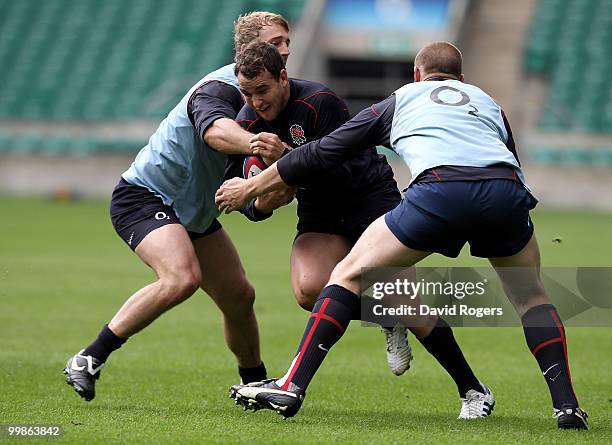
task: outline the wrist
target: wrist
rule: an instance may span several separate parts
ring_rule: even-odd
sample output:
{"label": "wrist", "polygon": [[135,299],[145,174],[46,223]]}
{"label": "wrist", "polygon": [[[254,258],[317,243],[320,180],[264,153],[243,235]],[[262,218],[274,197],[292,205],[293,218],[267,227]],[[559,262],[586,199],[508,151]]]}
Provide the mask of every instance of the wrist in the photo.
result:
{"label": "wrist", "polygon": [[261,215],[268,215],[272,213],[274,209],[269,209],[264,205],[263,205],[261,201],[258,196],[258,198],[256,198],[253,204],[254,210]]}
{"label": "wrist", "polygon": [[257,193],[257,183],[256,185],[258,175],[246,181],[246,189],[247,197],[249,201],[255,198],[257,198],[258,194]]}

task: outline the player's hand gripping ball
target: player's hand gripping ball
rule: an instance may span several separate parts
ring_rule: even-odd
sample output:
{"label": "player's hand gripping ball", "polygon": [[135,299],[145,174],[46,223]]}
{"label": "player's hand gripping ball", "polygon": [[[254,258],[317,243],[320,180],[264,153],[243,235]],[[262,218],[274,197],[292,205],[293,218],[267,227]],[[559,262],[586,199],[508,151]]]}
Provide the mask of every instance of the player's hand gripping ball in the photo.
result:
{"label": "player's hand gripping ball", "polygon": [[263,160],[260,156],[256,155],[257,156],[250,156],[245,159],[243,165],[243,178],[248,179],[257,175],[267,168],[267,166]]}

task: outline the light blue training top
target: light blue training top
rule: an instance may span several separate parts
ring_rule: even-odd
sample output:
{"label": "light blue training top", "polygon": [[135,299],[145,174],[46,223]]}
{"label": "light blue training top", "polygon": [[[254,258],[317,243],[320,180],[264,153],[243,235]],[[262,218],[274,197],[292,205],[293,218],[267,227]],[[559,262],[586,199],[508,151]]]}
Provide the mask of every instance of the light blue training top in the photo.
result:
{"label": "light blue training top", "polygon": [[141,149],[131,166],[122,176],[129,183],[146,188],[162,199],[164,204],[172,207],[183,225],[187,230],[201,233],[205,231],[219,214],[214,201],[215,192],[222,183],[227,156],[209,147],[188,118],[187,106],[192,93],[204,83],[212,81],[223,82],[238,89],[238,81],[234,73],[234,64],[230,64],[210,73],[195,84],[161,123],[156,131],[150,138],[148,144]]}
{"label": "light blue training top", "polygon": [[516,159],[506,145],[508,137],[501,109],[495,101],[478,87],[455,80],[417,82],[404,85],[395,92],[396,102],[390,137],[391,146],[402,158],[410,170],[414,180],[424,171],[442,165],[484,167],[495,164],[504,163],[514,167],[522,182],[525,183],[524,176]]}

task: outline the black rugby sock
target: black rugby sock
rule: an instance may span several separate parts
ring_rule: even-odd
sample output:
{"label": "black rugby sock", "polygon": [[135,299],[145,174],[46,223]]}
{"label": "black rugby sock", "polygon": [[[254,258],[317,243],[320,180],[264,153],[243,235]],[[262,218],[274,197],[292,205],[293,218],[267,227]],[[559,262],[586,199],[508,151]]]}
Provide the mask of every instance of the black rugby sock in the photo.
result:
{"label": "black rugby sock", "polygon": [[277,384],[286,390],[304,392],[332,346],[342,337],[356,309],[359,305],[359,297],[343,287],[336,285],[331,285],[324,288],[316,301],[295,357],[286,375],[277,381]]}
{"label": "black rugby sock", "polygon": [[441,318],[439,318],[436,325],[432,330],[429,335],[419,340],[431,355],[432,354],[440,364],[449,374],[456,384],[460,397],[465,397],[466,392],[472,389],[482,392],[482,387],[472,371],[455,339],[451,327]]}
{"label": "black rugby sock", "polygon": [[248,383],[261,381],[267,379],[267,372],[263,361],[261,364],[255,367],[249,368],[238,367],[238,371],[241,378],[243,384],[248,384]]}
{"label": "black rugby sock", "polygon": [[527,344],[538,363],[549,389],[554,408],[561,409],[563,405],[578,406],[578,402],[573,389],[569,368],[565,332],[562,322],[554,306],[550,304],[542,304],[529,309],[522,317],[522,323]]}
{"label": "black rugby sock", "polygon": [[121,347],[127,340],[117,336],[111,331],[107,323],[102,329],[95,340],[82,352],[82,355],[90,355],[103,362],[105,362],[110,354]]}

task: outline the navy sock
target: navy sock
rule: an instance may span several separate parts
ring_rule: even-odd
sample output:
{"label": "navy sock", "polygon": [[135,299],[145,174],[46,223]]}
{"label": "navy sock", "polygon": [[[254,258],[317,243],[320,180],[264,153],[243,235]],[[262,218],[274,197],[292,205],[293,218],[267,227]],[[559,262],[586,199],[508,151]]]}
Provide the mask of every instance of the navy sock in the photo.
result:
{"label": "navy sock", "polygon": [[105,363],[109,355],[114,351],[120,348],[127,340],[117,336],[111,331],[107,323],[102,329],[95,340],[83,351],[82,355],[90,355]]}
{"label": "navy sock", "polygon": [[241,378],[243,384],[248,384],[248,383],[261,381],[267,379],[267,371],[263,362],[261,364],[255,367],[249,368],[238,367],[238,371]]}
{"label": "navy sock", "polygon": [[419,340],[431,355],[432,354],[440,364],[449,374],[456,384],[460,397],[465,397],[466,392],[473,388],[481,393],[482,388],[478,380],[471,369],[454,337],[452,330],[445,320],[439,318],[436,325],[432,330],[429,335]]}
{"label": "navy sock", "polygon": [[578,406],[578,402],[573,389],[569,368],[565,333],[563,324],[554,306],[550,304],[543,304],[530,309],[521,317],[527,344],[538,363],[549,389],[554,408],[561,409],[563,405]]}
{"label": "navy sock", "polygon": [[324,288],[316,301],[295,357],[286,375],[277,381],[277,384],[286,390],[304,392],[331,348],[343,335],[351,319],[359,305],[359,296],[338,285],[331,285]]}

